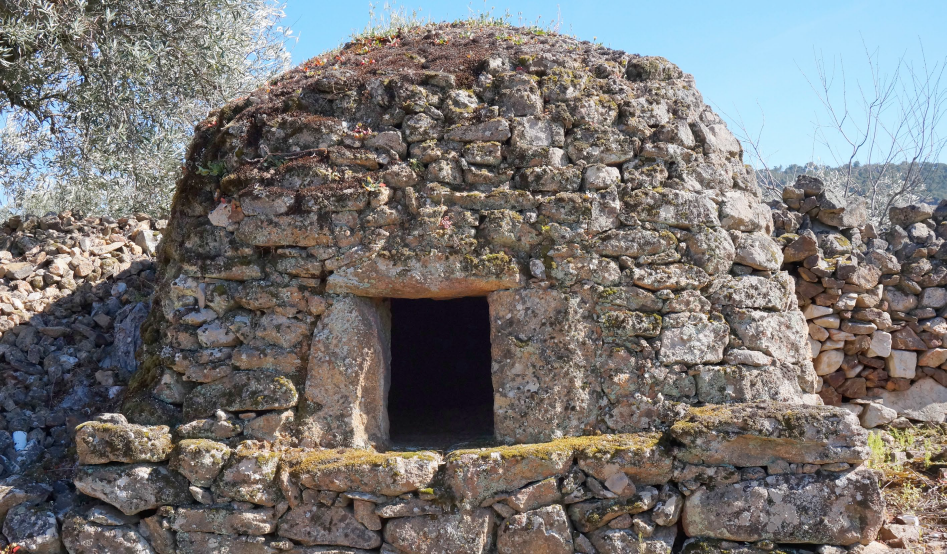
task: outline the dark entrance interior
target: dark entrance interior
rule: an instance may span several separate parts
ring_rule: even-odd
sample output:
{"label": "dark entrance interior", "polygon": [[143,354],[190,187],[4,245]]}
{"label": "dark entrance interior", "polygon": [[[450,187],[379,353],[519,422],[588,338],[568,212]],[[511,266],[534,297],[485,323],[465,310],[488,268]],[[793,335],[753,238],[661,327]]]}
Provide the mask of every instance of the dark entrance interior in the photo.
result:
{"label": "dark entrance interior", "polygon": [[391,440],[394,446],[411,447],[446,448],[459,443],[493,439],[493,392],[491,372],[490,330],[488,304],[485,297],[471,297],[452,300],[391,299],[391,378],[388,405]]}

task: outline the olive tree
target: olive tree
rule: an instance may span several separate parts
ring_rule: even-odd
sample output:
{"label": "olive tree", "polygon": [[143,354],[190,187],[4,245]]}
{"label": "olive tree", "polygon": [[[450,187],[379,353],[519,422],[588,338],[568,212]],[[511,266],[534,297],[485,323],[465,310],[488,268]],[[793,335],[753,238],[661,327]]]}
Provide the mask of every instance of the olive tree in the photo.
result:
{"label": "olive tree", "polygon": [[167,210],[188,141],[195,124],[214,107],[249,92],[290,65],[285,43],[292,33],[280,26],[284,6],[265,0],[0,0],[0,194],[4,210],[39,213],[49,210],[75,209],[89,213],[115,214],[142,211],[159,214]]}

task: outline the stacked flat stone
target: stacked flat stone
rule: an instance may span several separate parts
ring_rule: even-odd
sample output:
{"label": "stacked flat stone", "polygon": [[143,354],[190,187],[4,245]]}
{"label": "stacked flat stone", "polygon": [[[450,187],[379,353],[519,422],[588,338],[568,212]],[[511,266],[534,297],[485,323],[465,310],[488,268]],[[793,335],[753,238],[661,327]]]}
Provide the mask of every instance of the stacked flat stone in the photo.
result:
{"label": "stacked flat stone", "polygon": [[138,328],[148,312],[148,301],[156,278],[152,258],[163,223],[144,215],[117,219],[88,217],[67,213],[13,217],[0,226],[0,532],[0,548],[13,541],[29,552],[61,552],[58,518],[64,515],[76,500],[70,481],[76,462],[72,429],[96,412],[117,407],[136,365],[134,355],[139,343]]}
{"label": "stacked flat stone", "polygon": [[[93,546],[117,553],[195,554],[216,551],[258,554],[330,552],[408,554],[572,554],[618,554],[637,551],[669,554],[681,533],[689,537],[685,552],[725,552],[729,548],[752,554],[771,551],[773,542],[852,545],[869,544],[883,524],[883,504],[874,472],[858,467],[871,454],[857,418],[847,410],[774,403],[689,408],[668,431],[567,438],[543,443],[469,450],[378,453],[360,449],[274,449],[262,442],[240,442],[234,449],[212,440],[175,440],[167,427],[129,425],[120,414],[106,414],[76,430],[81,467],[75,481],[80,491],[120,509],[104,519],[102,505],[83,505],[66,516],[62,534],[71,554],[93,552]],[[811,553],[813,547],[780,549],[795,554]],[[813,525],[815,514],[834,514]]]}
{"label": "stacked flat stone", "polygon": [[943,344],[947,328],[947,270],[943,236],[947,236],[947,206],[914,205],[890,209],[890,228],[882,234],[866,221],[865,199],[857,199],[848,205],[833,196],[818,179],[801,175],[793,186],[783,190],[783,203],[774,203],[775,236],[783,247],[784,268],[795,277],[797,299],[807,320],[815,371],[821,378],[820,396],[826,404],[843,405],[861,415],[864,426],[872,427],[889,422],[899,415],[915,420],[940,423],[947,417],[947,350]]}
{"label": "stacked flat stone", "polygon": [[[404,31],[397,37],[359,42],[279,77],[264,88],[215,112],[197,129],[162,246],[157,294],[142,333],[141,365],[121,411],[77,428],[77,489],[122,511],[111,520],[77,509],[62,531],[71,554],[90,552],[93,544],[127,544],[121,552],[319,552],[318,548],[409,554],[512,552],[625,552],[649,538],[648,552],[670,552],[679,535],[712,549],[716,540],[847,545],[870,542],[881,523],[882,504],[874,473],[860,466],[870,451],[853,414],[818,404],[805,324],[765,206],[738,143],[697,92],[692,78],[662,58],[635,56],[574,39],[513,28],[439,25]],[[495,435],[502,447],[455,452],[388,452],[389,298],[450,298],[486,295],[490,308]]]}
{"label": "stacked flat stone", "polygon": [[155,279],[152,255],[157,242],[152,220],[146,216],[117,219],[81,217],[66,212],[42,217],[27,216],[10,218],[0,229],[0,419],[0,477],[29,474],[40,469],[70,468],[71,429],[92,414],[110,406],[116,407],[135,366],[137,328],[147,314],[147,300]]}

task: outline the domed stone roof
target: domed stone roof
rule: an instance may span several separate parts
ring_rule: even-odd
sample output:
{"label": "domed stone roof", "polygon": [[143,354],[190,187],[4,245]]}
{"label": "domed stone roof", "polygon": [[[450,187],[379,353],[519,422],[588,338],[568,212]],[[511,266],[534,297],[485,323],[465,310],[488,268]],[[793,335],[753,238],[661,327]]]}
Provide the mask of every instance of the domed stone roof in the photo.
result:
{"label": "domed stone roof", "polygon": [[[129,514],[143,513],[141,528],[100,526],[96,514],[76,515],[63,525],[68,544],[97,544],[118,531],[158,551],[302,552],[321,545],[403,554],[544,552],[719,551],[729,541],[763,544],[868,544],[881,526],[883,503],[874,472],[858,466],[869,456],[865,433],[851,412],[818,404],[805,318],[797,308],[793,279],[780,270],[783,254],[771,239],[772,220],[734,137],[698,94],[693,78],[662,58],[635,56],[571,38],[516,28],[466,25],[429,25],[383,38],[363,39],[302,65],[249,96],[225,106],[199,125],[177,193],[160,255],[159,289],[142,333],[141,367],[129,387],[121,414],[108,414],[78,428],[76,488]],[[458,420],[469,425],[485,406],[488,421],[473,445],[441,424]],[[442,434],[403,438],[421,427]]]}
{"label": "domed stone roof", "polygon": [[[337,52],[315,58],[212,114],[198,129],[175,200],[162,253],[164,296],[154,305],[147,348],[155,379],[183,379],[198,386],[170,402],[143,393],[127,402],[129,412],[153,423],[209,417],[218,407],[230,412],[288,410],[294,413],[294,442],[328,446],[385,445],[387,438],[385,407],[388,337],[386,298],[450,298],[490,295],[495,433],[502,442],[528,442],[596,432],[621,432],[667,426],[683,404],[771,400],[799,403],[815,390],[804,319],[795,308],[792,280],[779,271],[783,255],[769,237],[773,223],[736,140],[701,97],[691,77],[663,58],[637,56],[568,37],[508,28],[441,25],[350,43]],[[375,352],[353,362],[354,352]]]}

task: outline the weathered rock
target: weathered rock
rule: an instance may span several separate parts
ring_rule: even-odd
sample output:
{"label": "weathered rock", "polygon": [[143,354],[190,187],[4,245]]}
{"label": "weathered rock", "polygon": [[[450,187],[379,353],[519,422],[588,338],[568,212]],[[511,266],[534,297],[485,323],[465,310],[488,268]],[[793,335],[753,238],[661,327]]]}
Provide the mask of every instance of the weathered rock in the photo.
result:
{"label": "weathered rock", "polygon": [[55,515],[41,507],[36,507],[22,504],[8,511],[2,527],[3,535],[13,544],[20,546],[23,550],[32,554],[60,554],[64,552]]}
{"label": "weathered rock", "polygon": [[[575,435],[595,416],[598,399],[594,391],[582,385],[590,380],[594,346],[586,337],[591,333],[589,322],[582,317],[583,307],[579,298],[553,290],[525,290],[499,291],[488,296],[492,321],[491,332],[494,384],[494,411],[495,433],[499,440],[519,443],[547,441],[565,435]],[[536,392],[528,398],[518,393],[525,388]]]}
{"label": "weathered rock", "polygon": [[665,327],[661,332],[662,345],[659,358],[662,363],[666,364],[681,363],[689,365],[720,362],[723,358],[723,353],[730,327],[724,323],[716,323],[704,320],[699,322],[685,324],[675,327]]}
{"label": "weathered rock", "polygon": [[711,404],[721,404],[755,402],[766,400],[778,402],[797,403],[802,402],[802,392],[800,382],[809,380],[808,370],[787,363],[761,367],[748,365],[697,366],[698,373],[695,377],[696,392],[699,400]]}
{"label": "weathered rock", "polygon": [[31,483],[18,479],[15,478],[3,480],[5,484],[0,485],[0,523],[3,522],[9,510],[21,504],[37,504],[46,500],[51,491],[48,486],[39,484]]}
{"label": "weathered rock", "polygon": [[280,491],[275,480],[281,454],[252,441],[246,441],[241,443],[233,450],[229,459],[214,482],[211,489],[217,494],[235,500],[268,506],[274,506],[281,498]]}
{"label": "weathered rock", "polygon": [[184,418],[191,420],[212,415],[218,409],[233,411],[250,411],[284,409],[295,406],[298,400],[298,394],[291,380],[275,372],[259,371],[236,371],[222,378],[195,388],[187,397],[184,404]]}
{"label": "weathered rock", "polygon": [[225,507],[202,507],[198,508],[176,508],[168,519],[170,526],[174,531],[185,532],[199,532],[214,533],[224,535],[262,535],[272,533],[276,528],[276,518],[273,509],[237,510]]}
{"label": "weathered rock", "polygon": [[670,484],[666,484],[662,488],[659,494],[657,503],[652,512],[652,517],[655,523],[661,526],[674,526],[678,521],[683,508],[684,497],[677,488]]}
{"label": "weathered rock", "polygon": [[447,456],[444,472],[445,483],[462,505],[474,506],[498,492],[516,490],[529,483],[566,474],[573,460],[574,447],[569,440],[549,443],[475,450],[460,450],[452,452]]}
{"label": "weathered rock", "polygon": [[626,514],[636,514],[644,512],[654,507],[657,501],[658,491],[652,487],[644,487],[631,496],[623,499],[599,500],[591,500],[573,504],[568,507],[568,513],[571,521],[580,532],[586,533],[602,527],[612,520]]}
{"label": "weathered rock", "polygon": [[658,527],[650,537],[643,537],[633,530],[621,529],[610,529],[602,528],[589,534],[589,538],[599,554],[670,554],[677,536],[677,527]]}
{"label": "weathered rock", "polygon": [[478,509],[471,511],[462,511],[456,514],[402,518],[392,520],[385,526],[384,535],[385,541],[406,554],[484,554],[491,549],[494,526],[493,511],[488,509]]}
{"label": "weathered rock", "polygon": [[867,202],[866,198],[851,198],[847,204],[841,206],[835,205],[827,205],[824,201],[819,203],[821,209],[816,217],[819,221],[828,225],[842,229],[860,227],[864,226],[868,219]]}
{"label": "weathered rock", "polygon": [[628,212],[636,215],[640,220],[661,223],[674,227],[689,229],[696,225],[719,226],[718,211],[713,203],[708,197],[689,192],[670,189],[665,189],[662,194],[650,189],[639,189],[628,193],[622,200],[624,205]]}
{"label": "weathered rock", "polygon": [[505,500],[506,504],[518,512],[526,512],[561,501],[562,497],[560,493],[556,478],[549,478],[528,486],[512,494]]}
{"label": "weathered rock", "polygon": [[485,254],[481,257],[453,255],[446,255],[435,251],[422,257],[406,251],[407,260],[400,258],[397,262],[389,258],[374,257],[351,267],[340,268],[327,279],[327,292],[337,294],[351,293],[361,296],[410,298],[455,298],[469,296],[480,296],[497,290],[521,287],[523,279],[514,259],[504,254]]}
{"label": "weathered rock", "polygon": [[904,350],[892,350],[886,359],[886,369],[891,377],[911,379],[915,376],[917,364],[917,353]]}
{"label": "weathered rock", "polygon": [[283,551],[275,545],[272,541],[255,536],[233,535],[220,535],[211,533],[191,532],[177,533],[177,554],[203,554],[211,552],[223,554],[278,554]]}
{"label": "weathered rock", "polygon": [[328,447],[363,447],[387,444],[387,416],[385,405],[390,356],[387,352],[389,342],[390,314],[386,305],[379,301],[346,295],[335,298],[333,304],[321,318],[313,335],[306,381],[305,399],[309,404],[321,407],[300,422],[307,435],[305,445]]}
{"label": "weathered rock", "polygon": [[889,211],[889,219],[892,225],[897,225],[905,228],[915,223],[923,221],[931,218],[934,212],[934,207],[927,204],[914,204],[902,207],[892,207]]}
{"label": "weathered rock", "polygon": [[497,541],[497,549],[500,554],[571,554],[573,550],[573,543],[568,519],[564,510],[561,505],[553,505],[519,514],[510,517],[499,526]]}
{"label": "weathered rock", "polygon": [[898,417],[898,412],[886,406],[873,402],[866,405],[864,410],[860,416],[861,425],[865,428],[869,429],[889,423]]}
{"label": "weathered rock", "polygon": [[743,233],[735,242],[735,253],[734,262],[760,270],[777,271],[783,263],[783,255],[776,243],[767,236],[753,233]]}
{"label": "weathered rock", "polygon": [[907,391],[882,391],[880,397],[885,407],[894,410],[900,415],[914,420],[941,423],[947,418],[947,388],[932,378],[927,377],[916,381]]}
{"label": "weathered rock", "polygon": [[229,458],[232,450],[225,444],[205,439],[186,439],[181,441],[176,445],[172,454],[169,466],[186,477],[192,484],[202,487],[207,487],[211,485]]}
{"label": "weathered rock", "polygon": [[891,353],[892,338],[891,334],[883,331],[876,331],[872,333],[870,346],[866,354],[867,356],[888,357]]}
{"label": "weathered rock", "polygon": [[62,541],[70,554],[97,554],[107,552],[111,554],[152,554],[156,552],[144,537],[134,528],[124,525],[103,525],[92,522],[82,516],[72,515],[65,518],[62,530]]}
{"label": "weathered rock", "polygon": [[172,449],[170,429],[166,426],[145,426],[126,424],[115,424],[98,421],[91,421],[76,427],[76,445],[79,462],[83,464],[101,464],[112,462],[134,463],[139,462],[161,462],[167,459]]}
{"label": "weathered rock", "polygon": [[686,416],[672,426],[670,433],[682,445],[676,455],[678,459],[692,464],[719,465],[729,464],[740,467],[767,466],[781,460],[790,463],[824,464],[833,463],[860,463],[868,458],[867,436],[854,414],[843,409],[818,406],[795,406],[784,404],[741,404],[729,406],[711,406],[689,409]]}
{"label": "weathered rock", "polygon": [[579,468],[600,481],[606,481],[616,473],[621,472],[625,474],[636,484],[653,485],[664,483],[673,467],[673,458],[671,452],[662,442],[662,435],[655,433],[645,433],[636,435],[614,435],[580,440],[576,441],[576,458]]}
{"label": "weathered rock", "polygon": [[378,532],[369,530],[356,520],[350,508],[330,507],[319,504],[308,504],[295,507],[285,514],[280,520],[278,531],[279,536],[288,538],[306,545],[335,545],[366,549],[378,548],[381,544],[381,537]]}
{"label": "weathered rock", "polygon": [[805,340],[806,332],[805,318],[798,312],[780,312],[774,313],[740,309],[730,309],[724,312],[728,322],[747,348],[762,352],[787,363],[801,363],[809,359],[809,349]]}
{"label": "weathered rock", "polygon": [[[871,542],[882,525],[883,502],[875,473],[866,469],[860,469],[845,473],[771,475],[762,480],[745,481],[710,489],[698,489],[686,499],[682,519],[686,535],[749,542],[768,540],[779,542],[850,545]],[[833,517],[821,519],[815,525],[812,514],[832,514]]]}
{"label": "weathered rock", "polygon": [[128,515],[155,508],[164,505],[185,505],[194,502],[188,489],[189,483],[184,477],[162,465],[141,463],[132,465],[104,466],[80,466],[73,481],[80,492],[109,503]]}
{"label": "weathered rock", "polygon": [[[390,496],[396,496],[430,486],[441,460],[440,456],[433,452],[375,454],[359,450],[319,450],[315,451],[299,451],[285,454],[281,472],[286,477],[281,477],[281,482],[313,489],[341,492],[351,491]],[[285,489],[287,498],[292,495]]]}
{"label": "weathered rock", "polygon": [[817,375],[822,376],[830,375],[839,369],[844,359],[844,351],[832,349],[820,352],[813,361],[814,369]]}

